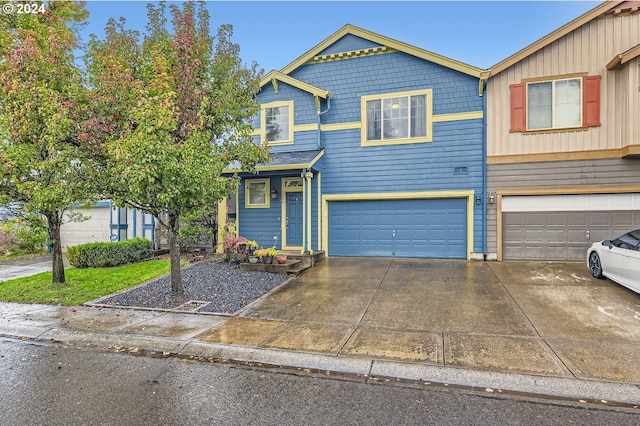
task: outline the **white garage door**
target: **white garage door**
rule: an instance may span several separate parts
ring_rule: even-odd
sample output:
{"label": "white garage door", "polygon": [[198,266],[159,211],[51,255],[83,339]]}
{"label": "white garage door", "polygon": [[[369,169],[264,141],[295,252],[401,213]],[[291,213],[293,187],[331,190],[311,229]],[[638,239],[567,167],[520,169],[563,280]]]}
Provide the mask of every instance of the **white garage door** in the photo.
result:
{"label": "white garage door", "polygon": [[504,196],[502,202],[503,222],[503,260],[584,260],[587,248],[595,241],[613,238],[634,229],[640,228],[640,194],[590,194],[586,195],[521,196]]}
{"label": "white garage door", "polygon": [[84,216],[90,216],[90,219],[82,222],[69,222],[64,224],[61,228],[61,237],[63,250],[70,246],[92,242],[105,242],[109,241],[110,231],[110,207],[96,207],[89,209],[83,209],[79,210]]}

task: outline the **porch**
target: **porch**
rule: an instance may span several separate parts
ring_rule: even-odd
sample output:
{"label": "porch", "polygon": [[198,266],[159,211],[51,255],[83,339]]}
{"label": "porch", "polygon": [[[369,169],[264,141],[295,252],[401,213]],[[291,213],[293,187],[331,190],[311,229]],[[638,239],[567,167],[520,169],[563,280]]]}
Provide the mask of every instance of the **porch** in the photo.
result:
{"label": "porch", "polygon": [[240,266],[241,270],[266,272],[282,274],[287,274],[298,275],[310,268],[325,258],[325,251],[317,251],[310,254],[301,254],[300,252],[290,251],[280,251],[278,255],[281,256],[286,256],[287,260],[284,264],[272,263],[274,264],[254,263],[241,263]]}

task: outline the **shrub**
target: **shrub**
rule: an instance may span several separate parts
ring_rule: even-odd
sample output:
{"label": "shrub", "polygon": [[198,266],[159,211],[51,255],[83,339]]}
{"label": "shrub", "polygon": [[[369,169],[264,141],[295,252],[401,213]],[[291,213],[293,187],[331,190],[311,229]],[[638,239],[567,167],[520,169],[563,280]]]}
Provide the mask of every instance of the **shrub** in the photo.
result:
{"label": "shrub", "polygon": [[103,267],[115,266],[125,264],[132,263],[148,259],[152,256],[153,243],[149,239],[135,238],[134,239],[118,242],[101,242],[91,243],[68,247],[67,252],[67,257],[70,264],[78,268]]}

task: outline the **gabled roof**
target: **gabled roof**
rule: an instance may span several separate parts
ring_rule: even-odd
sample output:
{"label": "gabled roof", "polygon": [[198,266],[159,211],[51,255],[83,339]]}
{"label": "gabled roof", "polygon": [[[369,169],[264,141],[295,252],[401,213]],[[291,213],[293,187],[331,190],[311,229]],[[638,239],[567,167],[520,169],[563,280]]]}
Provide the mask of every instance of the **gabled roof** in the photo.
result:
{"label": "gabled roof", "polygon": [[490,72],[489,79],[520,61],[531,55],[554,42],[590,21],[599,17],[609,11],[624,3],[632,3],[634,2],[616,1],[606,1],[577,18],[521,50],[490,68]]}
{"label": "gabled roof", "polygon": [[327,48],[345,36],[350,34],[407,54],[444,66],[475,77],[480,78],[483,70],[467,64],[437,54],[423,49],[418,48],[402,42],[347,24],[332,35],[308,51],[280,71],[284,74],[289,74],[296,69],[312,60]]}
{"label": "gabled roof", "polygon": [[631,60],[639,56],[640,56],[640,44],[639,44],[622,53],[616,55],[606,66],[607,69],[610,70],[622,65]]}
{"label": "gabled roof", "polygon": [[269,83],[273,83],[274,89],[277,94],[278,90],[277,82],[279,81],[287,84],[312,94],[313,96],[320,97],[324,99],[333,97],[330,91],[324,90],[312,85],[277,71],[273,70],[263,77],[260,82],[260,89]]}

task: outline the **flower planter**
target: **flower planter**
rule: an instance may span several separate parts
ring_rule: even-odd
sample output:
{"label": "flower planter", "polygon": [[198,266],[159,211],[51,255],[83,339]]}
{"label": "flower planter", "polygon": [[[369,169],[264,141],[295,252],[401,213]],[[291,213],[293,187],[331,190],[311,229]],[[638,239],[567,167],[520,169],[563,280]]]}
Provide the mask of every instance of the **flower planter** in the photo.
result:
{"label": "flower planter", "polygon": [[276,259],[279,264],[285,264],[287,257],[285,256],[277,256]]}
{"label": "flower planter", "polygon": [[273,262],[273,257],[271,256],[264,256],[263,259],[262,258],[264,264],[272,264]]}
{"label": "flower planter", "polygon": [[249,263],[258,263],[258,257],[252,256],[250,256],[249,259]]}

